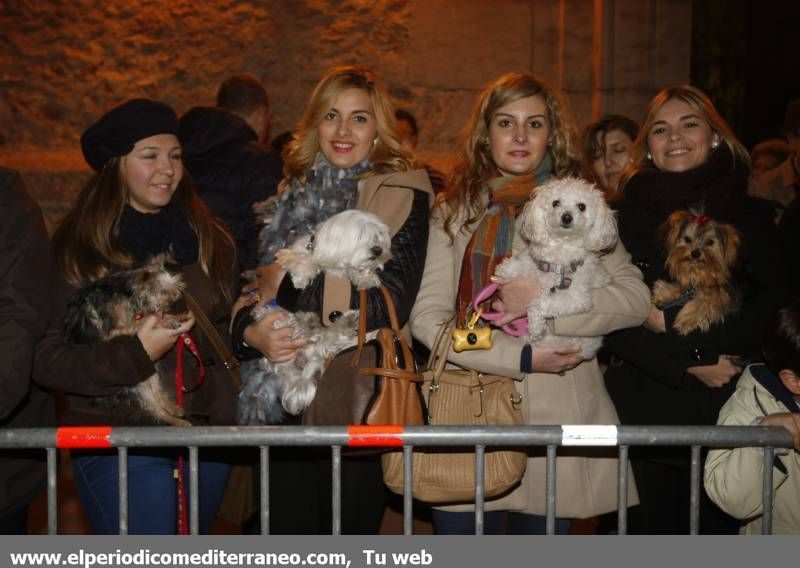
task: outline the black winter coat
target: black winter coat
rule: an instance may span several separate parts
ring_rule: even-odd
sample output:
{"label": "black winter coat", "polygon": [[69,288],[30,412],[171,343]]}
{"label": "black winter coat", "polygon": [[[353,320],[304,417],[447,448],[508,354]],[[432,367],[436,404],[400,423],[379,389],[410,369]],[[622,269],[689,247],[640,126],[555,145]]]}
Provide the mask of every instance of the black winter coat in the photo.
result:
{"label": "black winter coat", "polygon": [[[40,209],[26,193],[21,177],[16,172],[0,168],[0,428],[25,428],[54,426],[55,422],[55,411],[52,398],[31,381],[34,347],[46,330],[50,317],[50,300],[52,279],[55,271],[49,242]],[[44,485],[45,469],[43,450],[19,451],[0,450],[0,516],[29,503]]]}
{"label": "black winter coat", "polygon": [[235,237],[241,270],[257,267],[257,253],[256,246],[259,227],[252,209],[253,204],[275,195],[281,177],[281,165],[277,157],[257,141],[257,135],[243,119],[223,109],[207,107],[194,107],[180,118],[180,137],[183,149],[183,161],[199,195],[218,217],[226,223]]}
{"label": "black winter coat", "polygon": [[667,332],[654,334],[643,327],[622,330],[608,336],[604,345],[613,357],[605,376],[607,388],[616,406],[622,424],[711,425],[716,423],[719,410],[735,388],[735,379],[722,388],[710,388],[687,372],[687,367],[716,364],[721,354],[760,360],[760,334],[764,322],[788,297],[786,273],[770,202],[746,196],[748,168],[734,157],[725,145],[720,145],[700,167],[684,172],[661,172],[650,166],[635,174],[624,187],[618,213],[620,237],[650,287],[656,279],[670,280],[664,262],[667,256],[659,234],[659,227],[673,211],[702,203],[705,213],[715,219],[736,226],[742,237],[734,280],[744,295],[740,310],[704,333],[696,332],[682,337],[671,328],[680,306],[664,310]]}
{"label": "black winter coat", "polygon": [[[743,245],[740,249],[740,266],[736,278],[744,294],[741,310],[705,333],[695,332],[683,337],[670,329],[680,307],[665,310],[666,333],[657,334],[642,327],[619,331],[607,337],[604,346],[613,356],[605,376],[607,388],[617,409],[622,424],[710,425],[716,423],[718,412],[735,389],[735,380],[718,389],[711,389],[685,371],[688,367],[716,363],[720,354],[736,355],[750,359],[760,359],[760,332],[764,318],[780,306],[787,293],[786,278],[776,229],[771,219],[772,208],[766,201],[748,197],[733,224],[742,234]],[[664,265],[666,254],[659,238],[658,227],[666,220],[666,216],[650,209],[622,203],[618,212],[620,235],[634,262],[641,269],[648,287],[657,279],[670,280]]]}

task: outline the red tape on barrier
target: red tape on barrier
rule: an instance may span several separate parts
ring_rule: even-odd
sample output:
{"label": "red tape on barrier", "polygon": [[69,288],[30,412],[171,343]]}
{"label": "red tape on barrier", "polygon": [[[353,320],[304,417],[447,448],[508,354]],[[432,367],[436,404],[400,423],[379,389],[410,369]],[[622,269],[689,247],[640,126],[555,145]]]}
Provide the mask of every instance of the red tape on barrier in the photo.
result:
{"label": "red tape on barrier", "polygon": [[348,446],[374,447],[391,446],[403,446],[402,434],[405,428],[401,425],[380,425],[376,426],[368,425],[352,425],[348,427]]}
{"label": "red tape on barrier", "polygon": [[99,427],[61,427],[57,429],[56,438],[56,447],[61,448],[111,448],[112,446],[109,439],[113,428],[109,426],[101,426]]}

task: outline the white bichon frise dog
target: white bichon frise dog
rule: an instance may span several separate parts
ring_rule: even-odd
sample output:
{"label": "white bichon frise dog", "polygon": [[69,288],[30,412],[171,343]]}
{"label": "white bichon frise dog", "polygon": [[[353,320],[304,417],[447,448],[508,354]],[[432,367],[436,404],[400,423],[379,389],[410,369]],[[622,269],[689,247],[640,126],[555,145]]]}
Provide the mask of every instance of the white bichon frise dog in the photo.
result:
{"label": "white bichon frise dog", "polygon": [[[323,326],[318,315],[310,312],[285,313],[287,320],[278,322],[276,326],[294,328],[293,338],[303,337],[309,342],[298,350],[294,361],[274,364],[264,357],[242,363],[243,386],[239,397],[238,418],[240,424],[272,424],[280,422],[285,412],[297,416],[311,404],[316,392],[316,384],[331,357],[357,343],[358,310],[347,310],[330,326]],[[347,210],[331,217],[317,226],[314,234],[297,240],[290,248],[277,251],[276,260],[288,272],[296,288],[305,288],[321,273],[348,278],[359,290],[375,287],[381,283],[378,273],[391,257],[391,237],[389,228],[375,215],[357,210]],[[251,312],[256,322],[279,307],[258,306]]]}
{"label": "white bichon frise dog", "polygon": [[552,346],[570,344],[580,344],[582,357],[587,360],[594,357],[602,342],[602,337],[567,337],[554,335],[550,324],[554,318],[589,312],[593,305],[592,290],[610,284],[611,278],[599,261],[601,255],[614,247],[618,239],[615,216],[604,200],[603,194],[586,181],[576,178],[565,178],[548,182],[537,189],[531,201],[527,203],[519,219],[521,234],[528,244],[526,251],[506,260],[497,267],[495,274],[504,280],[523,275],[542,285],[542,290],[527,307],[528,339],[533,344]]}

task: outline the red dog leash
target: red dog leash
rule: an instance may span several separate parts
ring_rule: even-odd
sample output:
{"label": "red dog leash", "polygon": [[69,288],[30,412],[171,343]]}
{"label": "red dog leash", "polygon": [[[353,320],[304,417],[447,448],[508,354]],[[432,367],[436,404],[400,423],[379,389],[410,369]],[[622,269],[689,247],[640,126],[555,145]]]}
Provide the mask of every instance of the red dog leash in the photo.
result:
{"label": "red dog leash", "polygon": [[[175,375],[176,397],[176,404],[183,409],[183,395],[194,391],[203,384],[205,376],[205,369],[198,349],[194,341],[188,333],[182,333],[176,344],[176,353],[177,357]],[[186,499],[184,468],[184,456],[179,454],[176,474],[177,486],[177,507],[178,519],[177,531],[179,535],[189,535],[188,513]],[[193,386],[187,387],[184,382],[183,354],[187,349],[198,363],[199,368],[197,380]]]}

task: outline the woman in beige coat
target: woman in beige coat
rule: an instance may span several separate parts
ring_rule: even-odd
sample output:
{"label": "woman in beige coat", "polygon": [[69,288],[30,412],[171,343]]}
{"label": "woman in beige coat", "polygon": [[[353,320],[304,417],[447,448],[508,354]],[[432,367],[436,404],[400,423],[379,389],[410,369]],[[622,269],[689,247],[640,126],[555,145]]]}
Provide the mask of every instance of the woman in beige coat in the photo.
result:
{"label": "woman in beige coat", "polygon": [[[525,246],[513,224],[518,209],[528,198],[532,188],[550,178],[577,174],[579,170],[579,156],[573,128],[561,100],[552,90],[530,75],[511,73],[501,77],[486,87],[464,131],[460,154],[448,189],[433,213],[427,258],[419,295],[411,314],[412,334],[429,347],[441,322],[456,312],[463,325],[465,306],[488,281],[496,263]],[[526,424],[617,424],[617,415],[606,392],[596,360],[582,361],[577,347],[534,348],[495,329],[491,351],[449,352],[448,361],[457,367],[515,378],[525,401]],[[621,244],[601,260],[613,283],[594,292],[592,313],[554,320],[555,334],[570,336],[601,336],[617,329],[640,325],[650,311],[649,292]],[[557,532],[567,532],[571,518],[589,517],[617,509],[617,453],[573,448],[560,450],[557,465]],[[485,532],[500,532],[501,515],[490,511],[514,511],[508,517],[508,533],[544,533],[545,495],[545,459],[541,448],[532,448],[522,485],[504,497],[486,503]],[[539,288],[536,282],[517,279],[504,282],[491,307],[517,316],[525,313],[525,308]],[[474,533],[472,506],[457,506],[434,510],[434,523],[438,534]],[[633,484],[628,500],[636,499]],[[503,251],[503,242],[512,246]]]}

